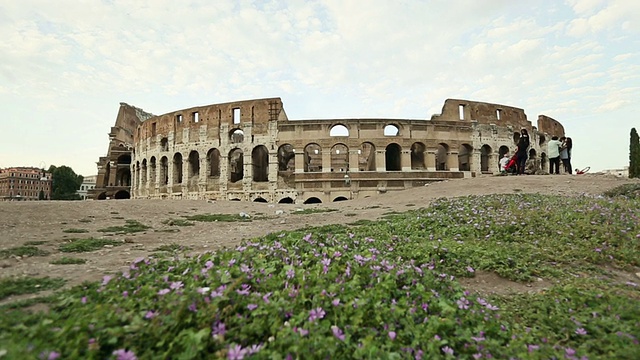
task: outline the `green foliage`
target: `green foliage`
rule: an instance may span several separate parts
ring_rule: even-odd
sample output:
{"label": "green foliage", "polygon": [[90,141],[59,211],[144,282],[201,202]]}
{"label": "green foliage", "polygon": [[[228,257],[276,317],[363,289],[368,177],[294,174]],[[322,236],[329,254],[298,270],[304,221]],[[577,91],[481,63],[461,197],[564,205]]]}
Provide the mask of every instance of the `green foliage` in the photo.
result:
{"label": "green foliage", "polygon": [[133,233],[146,231],[146,230],[151,228],[151,227],[143,224],[135,220],[126,220],[126,224],[122,226],[113,226],[97,230],[100,232],[109,232],[125,234],[128,233]]}
{"label": "green foliage", "polygon": [[62,252],[88,252],[98,250],[104,247],[105,245],[116,246],[122,245],[123,243],[118,241],[107,239],[85,238],[87,239],[73,239],[69,240],[69,242],[62,245],[58,248]]}
{"label": "green foliage", "polygon": [[609,197],[614,197],[621,196],[631,198],[640,198],[640,183],[636,183],[632,184],[627,184],[621,185],[609,190],[605,191],[604,194]]}
{"label": "green foliage", "polygon": [[0,259],[4,259],[8,258],[12,256],[18,256],[22,257],[27,256],[45,256],[49,254],[48,252],[40,249],[35,246],[31,246],[27,245],[28,246],[20,246],[4,250],[0,250]]}
{"label": "green foliage", "polygon": [[65,282],[65,279],[53,278],[34,278],[27,277],[23,278],[5,278],[0,280],[0,300],[4,299],[10,296],[35,293],[41,291],[57,289],[63,286]]}
{"label": "green foliage", "polygon": [[174,243],[170,243],[172,244],[166,244],[158,247],[153,251],[169,252],[173,253],[174,252],[189,250],[190,250],[190,247]]}
{"label": "green foliage", "polygon": [[28,245],[34,245],[32,246],[42,245],[48,242],[46,241],[38,240],[40,241],[28,241],[23,244]]}
{"label": "green foliage", "polygon": [[80,187],[83,181],[83,176],[76,174],[73,169],[67,166],[63,166],[57,167],[52,165],[49,170],[52,174],[52,191],[51,200],[80,200],[81,198],[76,192]]}
{"label": "green foliage", "polygon": [[170,219],[162,222],[163,224],[171,226],[193,226],[196,225],[192,222],[182,219]]}
{"label": "green foliage", "polygon": [[87,260],[86,259],[67,257],[63,257],[58,259],[57,259],[50,262],[50,264],[59,265],[66,265],[81,264],[85,264]]}
{"label": "green foliage", "polygon": [[629,175],[630,178],[640,178],[640,139],[637,132],[635,128],[632,128],[630,135],[630,152]]}
{"label": "green foliage", "polygon": [[[229,248],[184,259],[177,255],[134,260],[128,273],[105,277],[101,283],[62,292],[48,313],[18,315],[11,312],[0,326],[0,343],[6,344],[9,358],[20,356],[30,358],[56,351],[65,359],[115,359],[114,353],[129,351],[141,359],[283,359],[287,357],[307,359],[401,359],[490,358],[548,359],[553,358],[630,359],[637,355],[640,313],[638,284],[603,279],[605,265],[621,269],[639,265],[640,209],[638,200],[623,198],[571,198],[516,194],[436,200],[429,208],[391,215],[382,220],[358,227],[331,225],[290,232],[279,232]],[[480,269],[495,272],[514,280],[530,280],[539,276],[556,280],[541,293],[484,297],[461,288],[456,278],[472,276]],[[156,249],[174,252],[182,249],[177,243]]]}
{"label": "green foliage", "polygon": [[70,228],[68,229],[64,229],[63,232],[66,233],[85,233],[90,232],[86,229],[74,228]]}
{"label": "green foliage", "polygon": [[292,214],[301,215],[313,214],[331,212],[337,211],[337,209],[333,209],[313,208],[307,208],[305,209],[297,210],[292,213]]}
{"label": "green foliage", "polygon": [[184,216],[187,220],[203,222],[247,222],[251,221],[251,218],[245,217],[238,214],[199,214],[197,215]]}

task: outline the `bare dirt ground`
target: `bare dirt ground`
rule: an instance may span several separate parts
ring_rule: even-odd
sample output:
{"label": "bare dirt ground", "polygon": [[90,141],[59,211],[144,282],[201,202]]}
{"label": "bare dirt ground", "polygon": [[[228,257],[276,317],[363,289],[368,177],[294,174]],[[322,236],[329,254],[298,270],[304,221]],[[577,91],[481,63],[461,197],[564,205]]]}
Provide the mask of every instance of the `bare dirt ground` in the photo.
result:
{"label": "bare dirt ground", "polygon": [[[572,196],[584,194],[596,195],[620,185],[636,181],[601,175],[561,175],[557,176],[489,176],[440,182],[399,192],[391,192],[363,199],[332,203],[309,205],[193,201],[189,200],[136,200],[61,202],[56,201],[38,202],[0,202],[0,250],[16,247],[32,241],[45,241],[37,247],[48,252],[48,256],[20,257],[13,256],[7,259],[0,259],[0,278],[17,276],[60,277],[68,280],[67,287],[79,284],[86,280],[98,280],[105,274],[118,272],[126,268],[133,259],[150,255],[158,246],[175,243],[188,246],[196,253],[235,245],[246,239],[262,236],[268,233],[320,225],[349,223],[362,219],[374,220],[391,211],[404,211],[428,205],[430,201],[442,197],[520,192]],[[482,291],[499,292],[512,291],[525,291],[549,285],[544,280],[531,284],[519,284],[500,279],[494,274],[479,274],[466,281],[466,285]],[[171,226],[162,223],[172,219],[179,219],[184,215],[209,214],[239,214],[241,211],[257,218],[250,222],[195,222],[195,226]],[[57,248],[71,239],[87,237],[104,238],[123,241],[122,245],[85,253],[62,253]],[[148,231],[132,234],[115,235],[96,231],[109,226],[122,226],[126,220],[136,220],[151,227]],[[49,263],[64,256],[87,259],[83,265],[54,265]],[[301,208],[330,208],[338,211],[303,215],[294,213]],[[62,231],[71,228],[87,229],[89,233],[71,234]],[[3,301],[7,302],[40,295],[26,295]],[[170,229],[177,232],[165,232]]]}

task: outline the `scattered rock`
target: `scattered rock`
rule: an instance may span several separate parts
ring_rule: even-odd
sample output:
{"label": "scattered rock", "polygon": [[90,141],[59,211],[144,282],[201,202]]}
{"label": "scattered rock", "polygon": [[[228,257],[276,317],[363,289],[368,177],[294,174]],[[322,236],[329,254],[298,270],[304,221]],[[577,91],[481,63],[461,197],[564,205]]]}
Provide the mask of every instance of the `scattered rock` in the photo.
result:
{"label": "scattered rock", "polygon": [[635,272],[636,277],[640,278],[640,272],[636,273]]}
{"label": "scattered rock", "polygon": [[284,214],[284,211],[282,210],[276,210],[275,213],[275,215],[280,215]]}
{"label": "scattered rock", "polygon": [[240,212],[239,215],[240,217],[245,218],[249,218],[252,217],[248,214],[244,212]]}

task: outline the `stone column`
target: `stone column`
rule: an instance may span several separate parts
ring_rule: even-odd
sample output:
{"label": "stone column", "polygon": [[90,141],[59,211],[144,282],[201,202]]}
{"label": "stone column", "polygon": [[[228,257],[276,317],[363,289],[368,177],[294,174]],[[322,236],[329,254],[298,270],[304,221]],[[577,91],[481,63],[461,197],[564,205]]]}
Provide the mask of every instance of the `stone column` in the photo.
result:
{"label": "stone column", "polygon": [[458,154],[460,154],[456,151],[457,152],[450,152],[447,156],[447,164],[449,169],[447,170],[452,171],[459,171],[459,163]]}
{"label": "stone column", "polygon": [[109,172],[109,176],[108,183],[104,185],[106,186],[104,187],[111,186],[115,186],[116,184],[116,176],[118,169],[116,165],[116,162],[111,161],[110,163]]}
{"label": "stone column", "polygon": [[331,172],[331,149],[321,148],[322,154],[322,173]]}
{"label": "stone column", "polygon": [[376,171],[379,172],[385,172],[386,170],[386,151],[387,150],[384,149],[380,150],[376,150]]}
{"label": "stone column", "polygon": [[187,156],[187,158],[183,157],[182,164],[182,174],[181,191],[183,195],[183,196],[188,192],[189,174],[190,171],[189,166],[189,161]]}
{"label": "stone column", "polygon": [[295,173],[303,173],[304,171],[304,157],[305,155],[304,151],[299,151],[295,152]]}
{"label": "stone column", "polygon": [[252,179],[253,173],[253,161],[251,152],[247,153],[243,151],[243,183],[245,184],[250,183],[254,180]]}
{"label": "stone column", "polygon": [[481,153],[479,149],[474,149],[474,150],[471,156],[472,156],[471,171],[476,173],[477,174],[481,174]]}
{"label": "stone column", "polygon": [[411,150],[401,150],[401,170],[404,171],[411,171],[412,167],[411,166]]}
{"label": "stone column", "polygon": [[426,153],[425,160],[426,158],[426,165],[427,171],[436,171],[436,151],[434,150],[428,150],[424,153]]}
{"label": "stone column", "polygon": [[360,154],[358,153],[359,149],[349,149],[349,171],[351,172],[355,172],[359,171],[359,156]]}
{"label": "stone column", "polygon": [[268,179],[270,183],[275,184],[277,184],[278,178],[278,154],[277,150],[270,150],[269,153],[268,175]]}

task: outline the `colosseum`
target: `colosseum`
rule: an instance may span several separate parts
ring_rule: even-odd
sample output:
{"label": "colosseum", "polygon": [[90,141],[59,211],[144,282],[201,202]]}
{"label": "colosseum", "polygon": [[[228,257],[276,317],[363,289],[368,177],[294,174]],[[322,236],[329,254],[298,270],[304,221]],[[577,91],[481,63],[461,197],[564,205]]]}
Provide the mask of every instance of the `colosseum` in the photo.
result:
{"label": "colosseum", "polygon": [[111,129],[108,155],[99,159],[97,184],[91,194],[96,199],[153,198],[231,200],[278,203],[315,203],[348,200],[424,185],[430,182],[499,173],[499,160],[504,154],[514,152],[521,128],[527,129],[531,137],[529,156],[533,171],[545,172],[548,165],[545,152],[548,140],[555,135],[564,136],[564,127],[557,121],[544,115],[538,115],[537,128],[529,121],[523,109],[495,104],[447,98],[440,114],[433,115],[430,119],[348,119],[292,120],[287,117],[280,98],[268,98],[194,107],[156,116],[122,102],[114,125]]}

